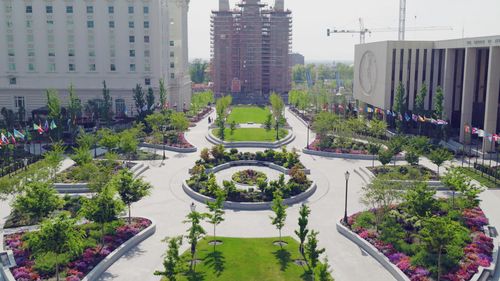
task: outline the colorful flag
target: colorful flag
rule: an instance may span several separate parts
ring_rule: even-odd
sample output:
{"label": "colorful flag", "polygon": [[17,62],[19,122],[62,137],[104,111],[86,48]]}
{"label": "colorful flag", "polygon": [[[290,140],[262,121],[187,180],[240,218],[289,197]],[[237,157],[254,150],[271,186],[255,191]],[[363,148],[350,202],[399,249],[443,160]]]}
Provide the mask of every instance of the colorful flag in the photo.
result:
{"label": "colorful flag", "polygon": [[478,131],[479,129],[475,127],[473,127],[472,130],[472,134],[478,134]]}
{"label": "colorful flag", "polygon": [[390,110],[386,110],[386,115],[392,115],[391,111]]}
{"label": "colorful flag", "polygon": [[410,116],[409,117],[408,113],[405,113],[405,119],[408,123],[411,119]]}
{"label": "colorful flag", "polygon": [[480,137],[484,137],[485,135],[485,134],[484,130],[479,129],[477,132],[479,138]]}
{"label": "colorful flag", "polygon": [[417,122],[418,120],[418,116],[414,114],[412,114],[412,118],[414,122]]}
{"label": "colorful flag", "polygon": [[465,133],[470,133],[470,126],[466,125],[464,127]]}
{"label": "colorful flag", "polygon": [[436,124],[441,125],[447,125],[448,123],[448,122],[444,120],[438,119],[436,122]]}
{"label": "colorful flag", "polygon": [[371,108],[369,107],[368,106],[366,111],[369,113],[372,113],[374,110]]}
{"label": "colorful flag", "polygon": [[1,133],[1,139],[3,143],[8,144],[9,144],[9,140],[8,139],[4,134],[5,133]]}
{"label": "colorful flag", "polygon": [[489,135],[487,136],[490,143],[491,142],[493,141],[493,136],[491,134],[487,134]]}
{"label": "colorful flag", "polygon": [[25,137],[26,136],[17,130],[15,128],[13,132],[14,136],[15,137],[20,139],[24,139]]}
{"label": "colorful flag", "polygon": [[11,138],[10,139],[13,144],[16,144],[16,140],[14,136],[9,132],[7,132],[7,138]]}
{"label": "colorful flag", "polygon": [[53,130],[57,128],[57,126],[55,122],[54,121],[53,119],[50,124],[50,129]]}

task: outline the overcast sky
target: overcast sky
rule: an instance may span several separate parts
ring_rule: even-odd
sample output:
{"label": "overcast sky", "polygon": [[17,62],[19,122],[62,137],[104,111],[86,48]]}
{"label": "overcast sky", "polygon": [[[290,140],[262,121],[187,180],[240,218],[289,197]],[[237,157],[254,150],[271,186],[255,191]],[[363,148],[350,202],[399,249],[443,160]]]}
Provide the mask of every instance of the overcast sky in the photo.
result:
{"label": "overcast sky", "polygon": [[[293,51],[301,53],[310,61],[322,60],[326,61],[339,60],[353,60],[354,52],[354,44],[359,44],[359,35],[341,34],[331,37],[326,37],[326,29],[330,28],[359,30],[358,18],[363,17],[367,29],[397,27],[399,15],[399,0],[285,0],[286,8],[291,10],[293,14]],[[467,37],[494,35],[500,35],[500,0],[407,0],[407,27],[450,26],[454,30],[440,31],[406,32],[406,40],[427,40],[461,38],[463,34]],[[189,53],[190,59],[199,58],[208,59],[210,55],[210,11],[218,9],[218,0],[191,0],[189,14]],[[382,33],[373,33],[365,39],[368,42],[397,39],[397,32],[386,32]],[[275,0],[262,0],[263,3],[273,4]],[[230,0],[232,7],[240,0]]]}

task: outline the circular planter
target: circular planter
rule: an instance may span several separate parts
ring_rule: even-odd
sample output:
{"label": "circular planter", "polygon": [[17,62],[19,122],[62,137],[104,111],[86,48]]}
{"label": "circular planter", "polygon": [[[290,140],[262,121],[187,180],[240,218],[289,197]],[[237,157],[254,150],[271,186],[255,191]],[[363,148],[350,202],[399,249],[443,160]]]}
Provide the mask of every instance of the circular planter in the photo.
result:
{"label": "circular planter", "polygon": [[[237,184],[244,186],[256,186],[258,182],[259,178],[264,180],[266,183],[268,179],[266,174],[262,172],[250,169],[246,169],[246,170],[239,171],[232,175],[231,179]],[[247,176],[252,173],[254,174],[249,176],[252,177],[245,182],[238,181],[238,175]]]}

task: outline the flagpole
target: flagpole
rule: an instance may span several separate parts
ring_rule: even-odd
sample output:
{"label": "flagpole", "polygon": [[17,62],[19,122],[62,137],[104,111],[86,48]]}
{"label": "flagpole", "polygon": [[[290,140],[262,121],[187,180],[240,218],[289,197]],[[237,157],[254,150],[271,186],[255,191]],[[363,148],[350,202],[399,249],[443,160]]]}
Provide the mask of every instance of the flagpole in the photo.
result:
{"label": "flagpole", "polygon": [[[481,175],[484,176],[484,172],[485,166],[484,167],[485,153],[485,147],[486,146],[482,145],[482,164]],[[484,142],[484,135],[483,137],[483,144]]]}

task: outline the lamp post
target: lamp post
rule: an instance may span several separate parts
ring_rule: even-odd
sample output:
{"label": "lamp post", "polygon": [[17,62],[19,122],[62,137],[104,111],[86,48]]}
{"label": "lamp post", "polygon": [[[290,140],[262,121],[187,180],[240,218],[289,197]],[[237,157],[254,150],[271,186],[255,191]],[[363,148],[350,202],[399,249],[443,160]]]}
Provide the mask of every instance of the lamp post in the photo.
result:
{"label": "lamp post", "polygon": [[347,208],[348,190],[348,183],[350,175],[349,171],[346,171],[345,174],[346,189],[345,192],[345,208],[344,219],[344,223],[346,226],[348,221],[347,214]]}
{"label": "lamp post", "polygon": [[162,156],[163,161],[166,160],[165,149],[165,140],[166,134],[165,136],[166,130],[166,126],[164,126],[166,125],[162,126],[163,140],[162,138],[163,154],[163,158]]}
{"label": "lamp post", "polygon": [[94,129],[94,158],[97,158],[97,131],[98,129],[96,124],[96,127]]}
{"label": "lamp post", "polygon": [[306,146],[308,150],[309,149],[309,145],[310,141],[309,136],[310,138],[310,123],[308,123],[307,126],[307,142]]}

